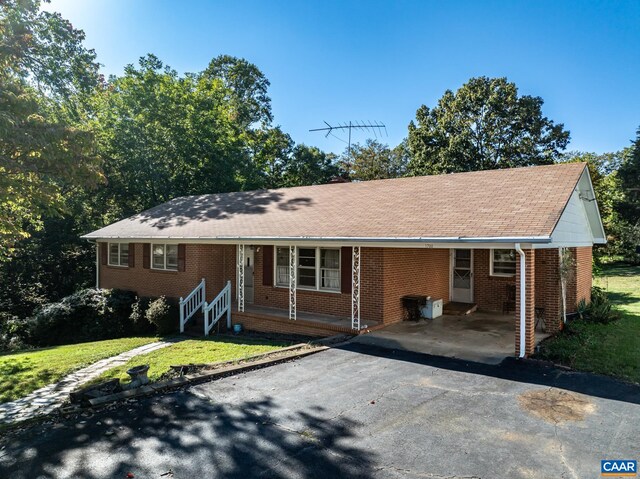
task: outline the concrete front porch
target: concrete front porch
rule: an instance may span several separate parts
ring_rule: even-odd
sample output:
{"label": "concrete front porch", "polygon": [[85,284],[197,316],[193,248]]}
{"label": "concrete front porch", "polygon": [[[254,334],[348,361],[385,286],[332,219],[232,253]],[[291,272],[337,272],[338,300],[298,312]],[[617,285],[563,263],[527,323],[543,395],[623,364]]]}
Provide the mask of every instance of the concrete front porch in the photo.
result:
{"label": "concrete front porch", "polygon": [[[470,315],[445,315],[433,320],[405,321],[387,326],[383,329],[359,336],[355,342],[389,348],[450,357],[491,364],[498,364],[506,357],[513,356],[515,328],[515,316],[483,312],[476,312]],[[537,343],[550,335],[536,330],[535,339]]]}

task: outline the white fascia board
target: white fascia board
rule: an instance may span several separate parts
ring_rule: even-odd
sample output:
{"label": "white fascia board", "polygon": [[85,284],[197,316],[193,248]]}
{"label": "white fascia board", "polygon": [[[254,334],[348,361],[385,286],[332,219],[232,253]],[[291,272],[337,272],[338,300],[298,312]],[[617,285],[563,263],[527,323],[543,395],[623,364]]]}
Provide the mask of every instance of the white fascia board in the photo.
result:
{"label": "white fascia board", "polygon": [[311,244],[337,247],[344,246],[379,247],[393,248],[448,249],[453,248],[466,249],[514,248],[514,243],[519,242],[524,246],[531,248],[535,244],[543,244],[551,239],[547,237],[523,238],[519,241],[509,238],[434,238],[430,239],[396,238],[285,238],[282,237],[272,238],[213,238],[139,237],[103,237],[95,239],[99,241],[152,243],[159,243],[176,244],[180,243],[193,244],[236,244],[241,243],[251,245],[267,245],[286,246],[291,245],[302,246]]}

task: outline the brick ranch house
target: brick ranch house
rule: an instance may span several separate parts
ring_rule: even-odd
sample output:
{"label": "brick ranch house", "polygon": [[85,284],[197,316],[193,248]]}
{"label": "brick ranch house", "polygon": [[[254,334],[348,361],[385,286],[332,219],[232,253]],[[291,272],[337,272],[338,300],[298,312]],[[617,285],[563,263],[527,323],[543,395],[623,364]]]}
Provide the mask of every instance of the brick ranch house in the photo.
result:
{"label": "brick ranch house", "polygon": [[568,249],[575,259],[567,287],[567,308],[571,311],[582,298],[589,299],[592,275],[592,245],[607,242],[588,170],[583,162],[556,165],[267,190],[180,197],[83,236],[97,245],[97,287],[129,289],[141,296],[183,298],[181,324],[206,306],[208,330],[217,319],[226,318],[228,325],[241,322],[245,329],[321,336],[381,328],[403,319],[402,296],[423,295],[443,299],[445,304],[464,303],[485,311],[509,312],[514,322],[516,355],[524,357],[534,350],[536,313],[543,314],[547,331],[558,331],[563,325],[559,265],[563,250]]}

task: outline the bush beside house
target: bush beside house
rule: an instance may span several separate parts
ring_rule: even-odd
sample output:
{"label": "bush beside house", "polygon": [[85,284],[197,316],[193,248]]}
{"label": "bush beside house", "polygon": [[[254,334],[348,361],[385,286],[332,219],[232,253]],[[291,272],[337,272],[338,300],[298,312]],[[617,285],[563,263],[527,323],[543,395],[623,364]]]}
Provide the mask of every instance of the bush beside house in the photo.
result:
{"label": "bush beside house", "polygon": [[44,305],[30,318],[23,320],[13,317],[2,318],[0,333],[0,350],[15,350],[30,346],[50,346],[157,333],[163,335],[173,333],[177,328],[177,308],[169,304],[165,298],[138,298],[132,291],[118,290],[99,290],[90,288],[81,290],[56,302]]}

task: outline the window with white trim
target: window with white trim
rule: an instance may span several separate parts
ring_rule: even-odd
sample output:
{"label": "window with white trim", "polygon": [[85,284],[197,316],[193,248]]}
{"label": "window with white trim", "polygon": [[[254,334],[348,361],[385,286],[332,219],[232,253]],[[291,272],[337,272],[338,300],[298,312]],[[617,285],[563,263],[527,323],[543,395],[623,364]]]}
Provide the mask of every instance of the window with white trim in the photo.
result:
{"label": "window with white trim", "polygon": [[320,289],[336,290],[340,290],[340,249],[320,249]]}
{"label": "window with white trim", "polygon": [[275,276],[276,274],[276,286],[289,287],[289,247],[276,247],[276,262],[275,260],[276,267]]}
{"label": "window with white trim", "polygon": [[490,275],[495,276],[515,276],[516,272],[516,251],[513,249],[491,249]]}
{"label": "window with white trim", "polygon": [[[340,248],[301,247],[297,249],[297,288],[324,291],[340,291],[340,281],[341,277],[340,270]],[[289,247],[275,247],[275,286],[289,287]]]}
{"label": "window with white trim", "polygon": [[317,251],[316,248],[298,248],[297,255],[298,266],[297,275],[297,285],[303,288],[308,287],[306,288],[316,289],[317,282],[316,281],[316,255]]}
{"label": "window with white trim", "polygon": [[176,271],[178,270],[178,244],[151,244],[152,258],[151,265],[153,269]]}
{"label": "window with white trim", "polygon": [[108,264],[112,266],[129,266],[129,243],[108,243]]}

